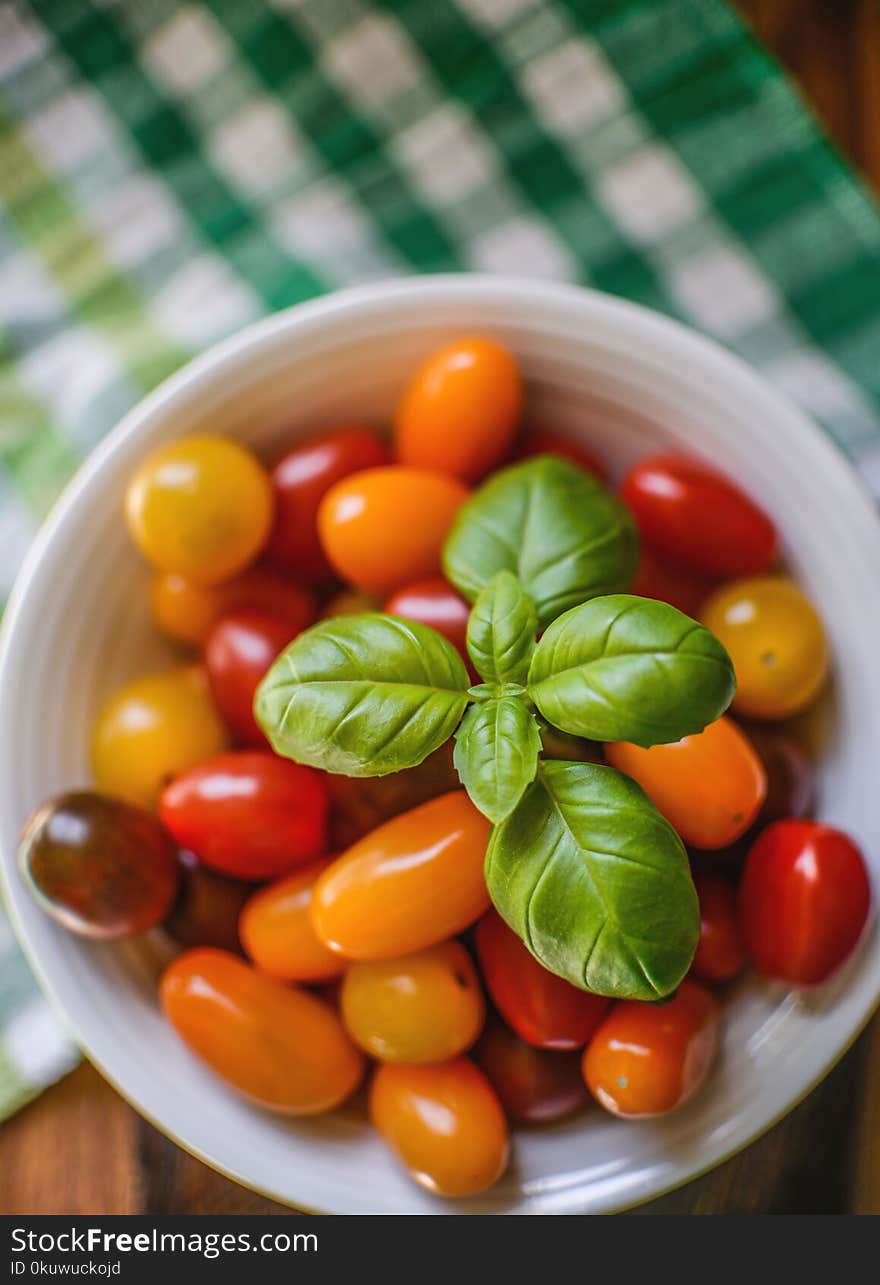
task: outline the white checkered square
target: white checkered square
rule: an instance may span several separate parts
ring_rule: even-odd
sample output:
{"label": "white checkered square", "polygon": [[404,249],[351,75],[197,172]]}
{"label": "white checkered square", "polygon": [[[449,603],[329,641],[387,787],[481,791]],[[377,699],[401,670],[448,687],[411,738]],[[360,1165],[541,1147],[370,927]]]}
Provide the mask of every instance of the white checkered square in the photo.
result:
{"label": "white checkered square", "polygon": [[763,373],[775,384],[821,419],[832,421],[836,418],[865,412],[866,407],[858,391],[838,367],[817,350],[804,349],[790,352],[763,365]]}
{"label": "white checkered square", "polygon": [[337,253],[344,254],[372,247],[373,237],[371,224],[360,213],[348,194],[344,184],[331,177],[326,177],[296,196],[277,203],[271,213],[271,223],[274,234],[284,247],[297,257],[331,258]]}
{"label": "white checkered square", "polygon": [[420,189],[431,200],[440,205],[454,202],[497,178],[497,158],[483,136],[475,129],[466,113],[454,103],[447,102],[393,138],[391,147]]}
{"label": "white checkered square", "polygon": [[19,4],[14,1],[0,4],[0,77],[9,75],[45,54],[48,48],[48,39],[45,31],[38,21]]}
{"label": "white checkered square", "polygon": [[66,1032],[44,1001],[41,998],[14,1015],[5,1026],[3,1033],[4,1050],[14,1070],[24,1083],[35,1087],[44,1085],[57,1078],[74,1064],[78,1056]]}
{"label": "white checkered square", "polygon": [[181,97],[192,93],[227,66],[230,58],[229,42],[219,25],[211,16],[209,8],[186,6],[181,8],[154,32],[142,46],[141,56],[154,76],[167,88]]}
{"label": "white checkered square", "polygon": [[704,209],[701,193],[690,175],[679,163],[670,149],[659,143],[645,146],[600,173],[597,184],[600,198],[615,220],[634,241],[648,244],[660,240],[674,230],[697,216]]}
{"label": "white checkered square", "polygon": [[734,248],[721,244],[685,259],[667,272],[667,280],[670,291],[681,306],[688,312],[695,323],[725,338],[734,336],[772,319],[779,311],[779,300],[769,281],[754,268],[746,257]]}
{"label": "white checkered square", "polygon": [[560,135],[572,135],[579,131],[591,128],[621,112],[626,105],[627,97],[623,85],[598,48],[586,40],[572,39],[527,62],[522,71],[523,87],[545,126]]}
{"label": "white checkered square", "polygon": [[258,316],[260,311],[258,300],[252,289],[234,275],[222,259],[204,255],[190,261],[153,297],[151,309],[163,331],[185,346],[200,349]]}
{"label": "white checkered square", "polygon": [[74,329],[66,329],[51,339],[33,348],[22,358],[19,368],[25,386],[44,402],[57,422],[75,439],[88,417],[89,405],[103,390],[121,377],[121,367],[114,351],[96,332],[82,326]]}
{"label": "white checkered square", "polygon": [[344,87],[350,98],[363,109],[375,109],[418,83],[422,77],[420,63],[398,26],[392,19],[378,15],[364,18],[324,45],[321,50],[321,63],[326,74]]}
{"label": "white checkered square", "polygon": [[56,98],[44,109],[26,123],[27,134],[48,169],[64,173],[72,173],[91,157],[115,146],[116,138],[112,121],[98,98],[90,90],[80,88],[70,90]]}
{"label": "white checkered square", "polygon": [[10,326],[24,322],[54,321],[65,312],[67,304],[65,297],[45,268],[41,260],[23,246],[5,259],[0,258],[0,325]]}
{"label": "white checkered square", "polygon": [[491,30],[500,28],[523,15],[540,7],[544,0],[458,0],[459,4],[478,25]]}
{"label": "white checkered square", "polygon": [[302,181],[305,175],[305,150],[293,121],[269,97],[256,98],[217,128],[210,138],[210,149],[215,162],[233,183],[252,196],[261,197],[283,181]]}
{"label": "white checkered square", "polygon": [[147,172],[133,174],[107,193],[89,212],[90,223],[100,237],[103,251],[124,272],[141,266],[153,255],[175,242],[185,233],[184,218],[165,185]]}
{"label": "white checkered square", "polygon": [[507,273],[560,280],[570,280],[576,275],[576,266],[564,245],[553,237],[544,225],[524,217],[509,220],[474,239],[469,248],[470,266],[477,270],[495,273]]}

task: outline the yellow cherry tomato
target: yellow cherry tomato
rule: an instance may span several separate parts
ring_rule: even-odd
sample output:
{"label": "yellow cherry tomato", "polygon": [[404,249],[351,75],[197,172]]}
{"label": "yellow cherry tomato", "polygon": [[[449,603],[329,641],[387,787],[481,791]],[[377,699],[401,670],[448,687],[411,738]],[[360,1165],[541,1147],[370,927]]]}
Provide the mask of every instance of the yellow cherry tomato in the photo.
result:
{"label": "yellow cherry tomato", "polygon": [[255,559],[268,537],[274,512],[270,479],[254,455],[241,444],[228,438],[207,436],[186,437],[152,453],[134,475],[126,495],[126,514],[131,535],[147,559],[160,570],[178,573],[202,584],[211,584],[234,575]]}
{"label": "yellow cherry tomato", "polygon": [[372,1056],[386,1062],[419,1063],[443,1061],[464,1051],[475,1041],[484,1023],[485,1007],[476,972],[468,952],[458,941],[449,941],[397,959],[365,961],[351,964],[340,989],[342,1018],[353,1040]]}
{"label": "yellow cherry tomato", "polygon": [[285,981],[325,981],[341,976],[346,966],[345,960],[328,949],[316,935],[309,914],[313,884],[329,863],[321,861],[309,865],[260,889],[245,904],[239,922],[239,934],[244,950],[262,972]]}
{"label": "yellow cherry tomato", "polygon": [[460,933],[484,913],[489,901],[483,870],[490,825],[461,789],[431,800],[391,819],[354,844],[321,875],[315,886],[309,910],[318,936],[332,950],[351,959],[391,959],[429,946]]}
{"label": "yellow cherry tomato", "polygon": [[808,599],[794,583],[782,576],[763,576],[737,580],[715,590],[702,605],[702,620],[726,648],[734,665],[738,685],[732,708],[745,716],[761,719],[784,719],[801,711],[816,697],[828,673],[828,650],[822,623]]}
{"label": "yellow cherry tomato", "polygon": [[373,1079],[370,1092],[370,1119],[417,1182],[433,1192],[450,1197],[461,1197],[481,1192],[496,1182],[506,1168],[509,1152],[507,1124],[498,1097],[485,1076],[465,1057],[425,1066],[380,1065]]}
{"label": "yellow cherry tomato", "polygon": [[180,666],[163,673],[135,680],[113,696],[100,713],[94,729],[92,755],[94,778],[100,790],[146,807],[152,807],[161,789],[174,777],[222,751],[227,745],[226,731],[213,704],[204,672],[197,666]]}

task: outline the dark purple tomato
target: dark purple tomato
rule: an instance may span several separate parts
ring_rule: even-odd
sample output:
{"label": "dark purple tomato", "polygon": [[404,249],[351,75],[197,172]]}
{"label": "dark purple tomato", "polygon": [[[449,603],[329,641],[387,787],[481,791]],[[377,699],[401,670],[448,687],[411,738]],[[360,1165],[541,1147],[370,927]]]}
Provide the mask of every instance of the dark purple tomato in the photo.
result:
{"label": "dark purple tomato", "polygon": [[224,876],[204,867],[192,853],[183,850],[180,854],[182,873],[180,893],[163,926],[174,941],[187,948],[205,946],[241,953],[237,927],[240,914],[245,903],[253,894],[253,885]]}
{"label": "dark purple tomato", "polygon": [[43,804],[27,822],[22,833],[18,855],[20,869],[32,893],[46,913],[70,931],[86,937],[105,939],[121,938],[150,930],[166,916],[178,891],[180,872],[174,842],[157,819],[139,807],[91,791],[65,793]]}

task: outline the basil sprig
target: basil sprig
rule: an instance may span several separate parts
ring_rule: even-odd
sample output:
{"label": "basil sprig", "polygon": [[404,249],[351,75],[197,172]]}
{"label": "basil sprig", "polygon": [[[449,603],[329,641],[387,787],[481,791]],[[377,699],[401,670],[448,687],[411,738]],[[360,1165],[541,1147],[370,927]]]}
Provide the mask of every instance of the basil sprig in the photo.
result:
{"label": "basil sprig", "polygon": [[554,760],[541,748],[559,733],[592,741],[625,739],[647,746],[697,732],[725,710],[734,692],[733,666],[710,631],[666,604],[618,592],[629,582],[636,552],[633,525],[618,501],[586,474],[548,456],[513,468],[491,480],[465,504],[445,546],[446,571],[474,602],[467,634],[468,653],[482,681],[473,687],[457,649],[429,627],[377,613],[324,620],[299,636],[273,664],[257,692],[254,712],[278,754],[348,776],[379,776],[417,765],[455,733],[454,764],[474,804],[494,823],[485,866],[490,896],[502,915],[546,967],[577,985],[610,996],[655,1000],[671,993],[686,972],[696,944],[699,915],[684,849],[676,833],[633,781],[603,764]]}

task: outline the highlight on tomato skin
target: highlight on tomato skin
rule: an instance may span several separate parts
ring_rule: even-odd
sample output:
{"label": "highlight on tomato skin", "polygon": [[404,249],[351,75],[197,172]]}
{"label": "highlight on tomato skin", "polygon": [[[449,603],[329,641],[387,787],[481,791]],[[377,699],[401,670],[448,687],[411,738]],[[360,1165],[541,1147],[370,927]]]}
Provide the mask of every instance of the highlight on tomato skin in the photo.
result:
{"label": "highlight on tomato skin", "polygon": [[544,968],[494,909],[490,909],[477,924],[475,935],[475,943],[483,977],[495,1005],[510,1027],[526,1042],[538,1048],[560,1050],[579,1049],[590,1039],[609,1007],[609,999],[578,988]]}
{"label": "highlight on tomato skin", "polygon": [[700,984],[686,979],[673,998],[659,1005],[628,1000],[617,1003],[596,1032],[584,1052],[582,1065],[585,1082],[596,1100],[612,1114],[633,1119],[667,1114],[689,1101],[705,1082],[716,1055],[718,1040],[718,1004],[710,992]]}
{"label": "highlight on tomato skin", "polygon": [[823,983],[841,967],[857,946],[868,920],[871,903],[871,890],[866,864],[858,847],[845,833],[819,821],[776,821],[761,834],[749,852],[740,889],[740,905],[745,938],[758,971],[764,976],[796,986],[810,987]]}
{"label": "highlight on tomato skin", "polygon": [[509,1156],[508,1127],[498,1098],[484,1074],[467,1058],[460,1057],[442,1063],[420,1066],[380,1064],[370,1086],[369,1107],[371,1121],[415,1180],[430,1191],[448,1197],[462,1197],[476,1194],[493,1185],[505,1171]]}

